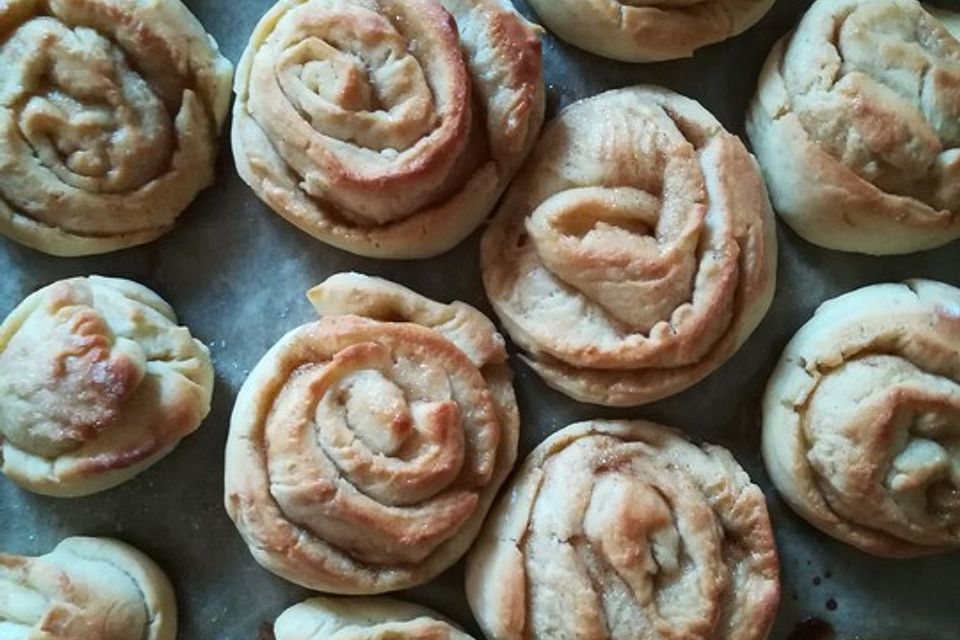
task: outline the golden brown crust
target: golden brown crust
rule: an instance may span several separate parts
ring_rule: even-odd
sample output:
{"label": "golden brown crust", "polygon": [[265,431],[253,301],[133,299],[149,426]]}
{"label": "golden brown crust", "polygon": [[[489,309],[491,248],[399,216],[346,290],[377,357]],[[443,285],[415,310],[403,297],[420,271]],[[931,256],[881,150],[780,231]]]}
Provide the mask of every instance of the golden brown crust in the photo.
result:
{"label": "golden brown crust", "polygon": [[408,587],[427,581],[454,563],[472,542],[495,495],[516,458],[518,417],[503,340],[483,315],[464,304],[440,305],[390,282],[355,274],[338,274],[309,292],[323,319],[291,331],[265,355],[242,387],[232,416],[226,463],[226,507],[258,562],[280,576],[313,589],[344,594],[373,594]]}
{"label": "golden brown crust", "polygon": [[591,421],[565,427],[536,448],[518,471],[506,493],[496,505],[467,561],[467,594],[472,610],[490,640],[522,640],[533,638],[592,640],[612,637],[723,640],[762,640],[769,634],[779,601],[779,565],[764,496],[726,450],[716,446],[696,447],[671,430],[650,423]]}
{"label": "golden brown crust", "polygon": [[796,30],[775,45],[760,76],[758,91],[749,111],[747,131],[764,171],[777,212],[802,237],[825,248],[879,255],[908,253],[933,248],[960,237],[960,49],[960,42],[915,0],[818,0],[803,18]]}
{"label": "golden brown crust", "polygon": [[274,631],[276,640],[385,640],[389,639],[408,640],[471,640],[470,636],[464,633],[433,611],[417,605],[387,598],[332,598],[318,597],[304,601],[284,611],[277,619]]}
{"label": "golden brown crust", "polygon": [[777,488],[794,510],[826,533],[871,554],[888,557],[914,557],[960,548],[960,446],[960,290],[942,283],[920,280],[869,286],[828,301],[792,339],[771,378],[764,400],[763,451],[768,471]]}
{"label": "golden brown crust", "polygon": [[660,399],[695,384],[729,358],[755,328],[769,306],[774,289],[776,250],[772,213],[757,166],[743,145],[698,104],[661,88],[637,87],[604,94],[569,107],[546,130],[527,168],[513,184],[482,241],[483,282],[494,307],[513,339],[528,352],[529,362],[549,384],[578,400],[609,405],[636,405]]}
{"label": "golden brown crust", "polygon": [[14,0],[0,4],[0,74],[4,88],[0,93],[0,233],[33,248],[56,255],[70,256],[102,253],[148,242],[170,230],[175,220],[201,189],[212,183],[218,135],[228,108],[232,67],[197,20],[179,0],[149,2],[142,0]]}
{"label": "golden brown crust", "polygon": [[64,540],[49,554],[36,558],[0,554],[0,615],[0,625],[11,638],[29,638],[33,640],[175,640],[177,633],[177,611],[174,593],[165,575],[150,559],[128,545],[106,538],[71,537]]}
{"label": "golden brown crust", "polygon": [[255,30],[238,69],[232,138],[237,166],[242,177],[270,207],[301,229],[334,246],[363,255],[390,258],[428,257],[450,249],[482,222],[532,145],[543,119],[544,99],[539,38],[535,29],[502,0],[413,0],[403,3],[392,0],[282,0],[265,15]]}
{"label": "golden brown crust", "polygon": [[25,488],[40,493],[65,497],[89,494],[116,486],[152,465],[197,428],[209,410],[214,373],[206,346],[192,338],[186,328],[178,327],[172,309],[154,293],[131,281],[95,277],[61,280],[27,297],[0,326],[0,461],[3,473]]}
{"label": "golden brown crust", "polygon": [[531,4],[547,26],[561,38],[592,53],[627,62],[652,62],[692,56],[697,49],[736,36],[760,20],[773,5],[773,0],[529,0]]}

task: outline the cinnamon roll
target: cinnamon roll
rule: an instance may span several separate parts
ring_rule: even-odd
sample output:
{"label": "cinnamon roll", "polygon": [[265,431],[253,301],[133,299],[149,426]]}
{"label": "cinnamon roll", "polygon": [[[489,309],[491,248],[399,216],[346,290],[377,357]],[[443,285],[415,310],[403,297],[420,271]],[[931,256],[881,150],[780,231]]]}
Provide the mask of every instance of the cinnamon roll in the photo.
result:
{"label": "cinnamon roll", "polygon": [[940,246],[960,237],[960,40],[960,20],[942,12],[943,22],[929,14],[917,0],[817,0],[796,29],[774,47],[761,74],[758,91],[749,111],[747,130],[768,182],[775,207],[785,222],[808,241],[827,248],[876,255],[909,253]]}
{"label": "cinnamon roll", "polygon": [[0,637],[9,639],[64,640],[175,640],[177,636],[177,613],[174,592],[167,578],[154,562],[132,547],[117,541],[105,538],[71,537],[64,540],[50,553],[34,558],[0,554]]}
{"label": "cinnamon roll", "polygon": [[773,5],[774,0],[529,0],[530,4],[549,28],[565,41],[595,54],[627,62],[654,62],[692,56],[697,49],[736,36],[758,22]]}
{"label": "cinnamon roll", "polygon": [[483,222],[534,142],[543,120],[544,93],[538,32],[504,0],[280,0],[260,21],[238,67],[232,139],[237,167],[242,177],[266,204],[300,229],[338,248],[366,256],[386,258],[424,258],[446,252]]}
{"label": "cinnamon roll", "polygon": [[917,280],[904,283],[868,286],[825,303],[789,343],[771,379],[764,399],[763,453],[771,479],[789,505],[806,520],[829,535],[869,553],[887,557],[914,557],[960,548],[960,289],[933,281]]}
{"label": "cinnamon roll", "polygon": [[323,318],[289,332],[266,354],[243,385],[235,404],[226,453],[226,508],[258,562],[281,577],[315,590],[348,594],[382,593],[426,582],[453,564],[473,541],[495,495],[515,461],[519,421],[503,339],[484,315],[463,303],[439,304],[391,282],[355,274],[338,274],[309,292],[309,297]]}
{"label": "cinnamon roll", "polygon": [[470,636],[464,633],[430,610],[420,606],[387,598],[312,598],[289,608],[278,617],[274,630],[275,640],[379,640],[383,639],[408,640],[472,640]]}
{"label": "cinnamon roll", "polygon": [[173,310],[155,293],[132,281],[92,276],[58,281],[27,297],[0,326],[0,470],[18,485],[37,493],[64,497],[85,495],[111,488],[137,475],[169,453],[182,438],[195,431],[209,411],[214,377],[208,349],[177,323]]}
{"label": "cinnamon roll", "polygon": [[217,139],[228,109],[232,68],[199,22],[179,0],[11,0],[0,4],[0,232],[23,244],[54,255],[71,256],[103,253],[148,242],[167,232],[199,191],[213,183]]}
{"label": "cinnamon roll", "polygon": [[515,180],[482,242],[483,277],[488,296],[510,335],[528,354],[526,360],[551,385],[577,400],[608,405],[635,405],[657,400],[692,386],[725,362],[757,326],[771,303],[775,283],[776,241],[772,213],[757,166],[740,141],[697,103],[661,88],[636,87],[603,94],[570,106],[547,128],[524,172]]}
{"label": "cinnamon roll", "polygon": [[648,422],[592,421],[566,427],[539,445],[529,456],[494,509],[468,559],[466,584],[469,603],[486,636],[492,640],[522,640],[528,638],[573,640],[682,638],[686,640],[762,640],[768,636],[779,601],[779,566],[764,496],[725,448],[693,445],[674,431]]}

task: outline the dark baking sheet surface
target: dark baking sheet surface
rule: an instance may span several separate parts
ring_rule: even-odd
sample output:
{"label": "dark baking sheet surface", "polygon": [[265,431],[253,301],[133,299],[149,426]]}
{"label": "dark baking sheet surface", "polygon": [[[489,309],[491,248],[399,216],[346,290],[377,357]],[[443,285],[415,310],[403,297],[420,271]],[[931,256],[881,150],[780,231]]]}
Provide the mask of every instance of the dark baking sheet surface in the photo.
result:
{"label": "dark baking sheet surface", "polygon": [[[200,195],[173,233],[148,246],[100,257],[67,260],[45,256],[0,238],[0,316],[5,316],[28,292],[59,278],[92,273],[137,279],[166,297],[196,336],[210,345],[217,370],[213,411],[201,428],[154,468],[120,487],[88,498],[64,500],[33,496],[0,477],[0,551],[31,555],[47,552],[63,537],[80,534],[114,536],[134,544],[157,560],[174,581],[180,604],[181,640],[256,639],[262,626],[310,593],[271,575],[253,561],[222,507],[223,452],[233,400],[248,371],[274,342],[289,329],[314,317],[303,293],[334,271],[353,270],[391,278],[438,300],[462,299],[493,315],[481,288],[477,233],[451,253],[436,259],[403,263],[370,260],[343,253],[311,239],[270,212],[236,176],[225,135],[216,186]],[[694,437],[728,446],[767,493],[782,560],[783,601],[772,639],[787,640],[804,618],[820,617],[836,629],[839,637],[872,640],[956,640],[960,635],[960,553],[915,561],[885,561],[868,557],[817,532],[790,512],[772,490],[759,457],[759,402],[766,379],[788,339],[823,300],[870,283],[924,276],[960,286],[960,243],[913,256],[876,259],[827,251],[809,245],[779,225],[780,256],[777,295],[767,319],[736,357],[706,381],[671,399],[633,410],[606,410],[576,403],[549,389],[517,358],[513,363],[522,417],[521,456],[562,425],[594,417],[644,417],[686,429]],[[766,52],[812,2],[808,0],[781,0],[760,24],[738,38],[703,50],[694,59],[654,65],[628,65],[592,57],[546,35],[544,43],[550,114],[573,101],[608,89],[640,83],[660,84],[699,100],[734,133],[742,135],[744,115]],[[186,0],[234,63],[259,17],[271,4],[270,0]],[[432,583],[400,595],[438,609],[480,637],[463,595],[461,564]],[[522,0],[515,2],[528,17],[534,15]],[[960,9],[960,0],[947,0],[940,5]]]}

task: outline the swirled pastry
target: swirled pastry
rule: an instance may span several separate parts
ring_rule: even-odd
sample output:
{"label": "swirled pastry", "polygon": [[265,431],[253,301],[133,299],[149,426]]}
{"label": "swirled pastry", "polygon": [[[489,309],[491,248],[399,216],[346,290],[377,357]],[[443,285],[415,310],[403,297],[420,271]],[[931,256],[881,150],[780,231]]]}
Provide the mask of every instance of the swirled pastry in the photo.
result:
{"label": "swirled pastry", "polygon": [[59,281],[28,296],[0,326],[0,470],[16,483],[34,492],[57,496],[80,496],[111,488],[137,475],[170,452],[181,439],[195,430],[209,411],[214,377],[208,349],[177,324],[173,309],[152,291],[131,281],[92,276]]}
{"label": "swirled pastry", "polygon": [[786,223],[808,241],[827,248],[870,254],[900,254],[933,248],[960,237],[960,41],[960,23],[953,19],[954,36],[915,0],[817,0],[794,32],[776,44],[766,63],[748,116],[748,133],[768,182],[775,207]]}
{"label": "swirled pastry", "polygon": [[443,253],[462,240],[484,220],[534,142],[543,120],[544,100],[539,33],[503,0],[281,0],[262,18],[238,67],[232,139],[238,171],[259,197],[284,218],[324,242],[361,255],[386,258],[421,258]]}
{"label": "swirled pastry", "polygon": [[529,0],[530,4],[549,28],[565,41],[595,54],[627,62],[652,62],[692,56],[696,49],[736,36],[758,22],[773,5],[774,0]]}
{"label": "swirled pastry", "polygon": [[200,190],[213,183],[217,139],[228,108],[232,67],[194,16],[177,0],[11,0],[0,3],[0,232],[21,243],[48,253],[67,256],[103,253],[151,241],[166,232]]}
{"label": "swirled pastry", "polygon": [[175,640],[177,633],[177,613],[174,592],[165,575],[150,559],[132,547],[114,540],[102,538],[72,537],[64,540],[50,553],[36,558],[0,554],[0,637],[15,640]]}
{"label": "swirled pastry", "polygon": [[790,506],[813,525],[832,536],[872,554],[889,557],[912,557],[960,548],[960,289],[932,281],[918,280],[904,283],[868,286],[825,303],[789,343],[771,379],[764,399],[763,454],[772,480]]}
{"label": "swirled pastry", "polygon": [[287,609],[277,619],[274,630],[275,640],[471,640],[470,636],[462,632],[429,609],[416,605],[387,598],[312,598]]}
{"label": "swirled pastry", "polygon": [[742,144],[697,103],[660,88],[636,87],[603,94],[568,107],[546,130],[527,167],[511,187],[482,243],[483,276],[488,296],[510,335],[528,354],[528,363],[551,385],[578,400],[608,405],[637,405],[665,397],[697,383],[730,357],[760,322],[772,299],[775,278],[776,246],[772,213],[757,166]]}
{"label": "swirled pastry", "polygon": [[426,582],[453,564],[473,541],[495,495],[515,461],[519,421],[503,339],[479,311],[459,302],[438,304],[393,283],[356,274],[338,274],[308,293],[323,319],[292,330],[269,351],[246,380],[235,404],[226,454],[226,508],[259,563],[282,577],[315,590],[349,594],[382,593]]}
{"label": "swirled pastry", "polygon": [[779,602],[779,566],[764,496],[725,449],[714,446],[695,447],[672,430],[646,422],[591,421],[568,426],[543,442],[529,456],[494,509],[478,541],[468,557],[467,592],[470,605],[486,636],[492,640],[547,638],[554,640],[639,640],[673,638],[688,640],[761,640],[767,637]]}

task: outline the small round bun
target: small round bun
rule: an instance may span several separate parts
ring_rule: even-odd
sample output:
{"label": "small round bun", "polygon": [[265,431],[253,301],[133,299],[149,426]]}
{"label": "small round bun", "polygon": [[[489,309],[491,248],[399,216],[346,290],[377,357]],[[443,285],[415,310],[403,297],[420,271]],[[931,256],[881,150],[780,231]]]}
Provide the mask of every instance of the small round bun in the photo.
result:
{"label": "small round bun", "polygon": [[817,0],[794,31],[775,45],[761,74],[758,90],[748,114],[747,131],[767,180],[777,212],[792,229],[809,242],[831,249],[875,255],[902,254],[934,248],[960,238],[960,40],[960,19],[947,13],[929,14],[917,0]]}
{"label": "small round bun", "polygon": [[179,0],[10,0],[0,3],[0,181],[0,234],[40,251],[60,256],[99,254],[149,242],[170,230],[176,219],[202,189],[213,183],[219,132],[228,113],[232,68],[201,24]]}
{"label": "small round bun", "polygon": [[424,607],[387,598],[329,598],[319,597],[307,600],[284,611],[277,619],[274,630],[275,640],[384,640],[388,638],[399,640],[472,640],[470,636],[464,633],[436,613]]}
{"label": "small round bun", "polygon": [[177,612],[175,595],[167,578],[155,563],[139,551],[123,543],[106,538],[70,537],[62,541],[52,552],[37,558],[0,554],[0,628],[4,638],[27,638],[41,640],[177,640]]}
{"label": "small round bun", "polygon": [[882,284],[865,287],[824,303],[809,322],[792,338],[769,382],[763,405],[763,454],[771,478],[784,499],[802,517],[826,533],[871,554],[886,557],[913,557],[960,549],[960,333],[960,289],[934,281],[916,280],[900,284]]}
{"label": "small round bun", "polygon": [[308,293],[323,319],[289,331],[260,361],[241,388],[233,413],[226,453],[226,508],[259,563],[279,576],[311,589],[340,594],[375,594],[414,586],[428,581],[455,563],[472,543],[493,500],[516,459],[519,420],[503,338],[483,314],[463,303],[440,304],[387,281],[356,274],[337,274]]}
{"label": "small round bun", "polygon": [[545,99],[539,33],[505,0],[280,0],[258,23],[238,67],[232,136],[234,154],[239,174],[268,206],[300,229],[333,246],[363,256],[400,259],[432,257],[453,248],[484,221],[533,144],[543,121]]}
{"label": "small round bun", "polygon": [[546,25],[562,39],[587,51],[612,59],[628,62],[653,62],[689,57],[699,48],[736,36],[758,22],[774,4],[774,0],[528,0]]}
{"label": "small round bun", "polygon": [[764,496],[725,448],[707,445],[699,448],[670,429],[646,422],[592,421],[566,426],[531,452],[496,505],[467,561],[467,600],[487,638],[495,640],[611,638],[709,640],[762,640],[768,636],[779,602],[779,565]]}
{"label": "small round bun", "polygon": [[662,88],[641,86],[609,92],[568,106],[547,128],[526,168],[511,187],[481,243],[482,271],[488,297],[511,337],[526,353],[526,359],[548,384],[579,401],[615,406],[640,405],[675,394],[699,382],[729,359],[759,324],[772,300],[775,282],[776,240],[773,215],[758,167],[739,139],[725,131],[720,123],[698,103]]}
{"label": "small round bun", "polygon": [[171,307],[151,290],[131,281],[93,276],[59,281],[28,296],[0,325],[0,471],[27,490],[48,495],[66,497],[85,495],[108,489],[132,478],[168,454],[181,439],[196,430],[209,411],[214,377],[208,349],[177,322]]}

